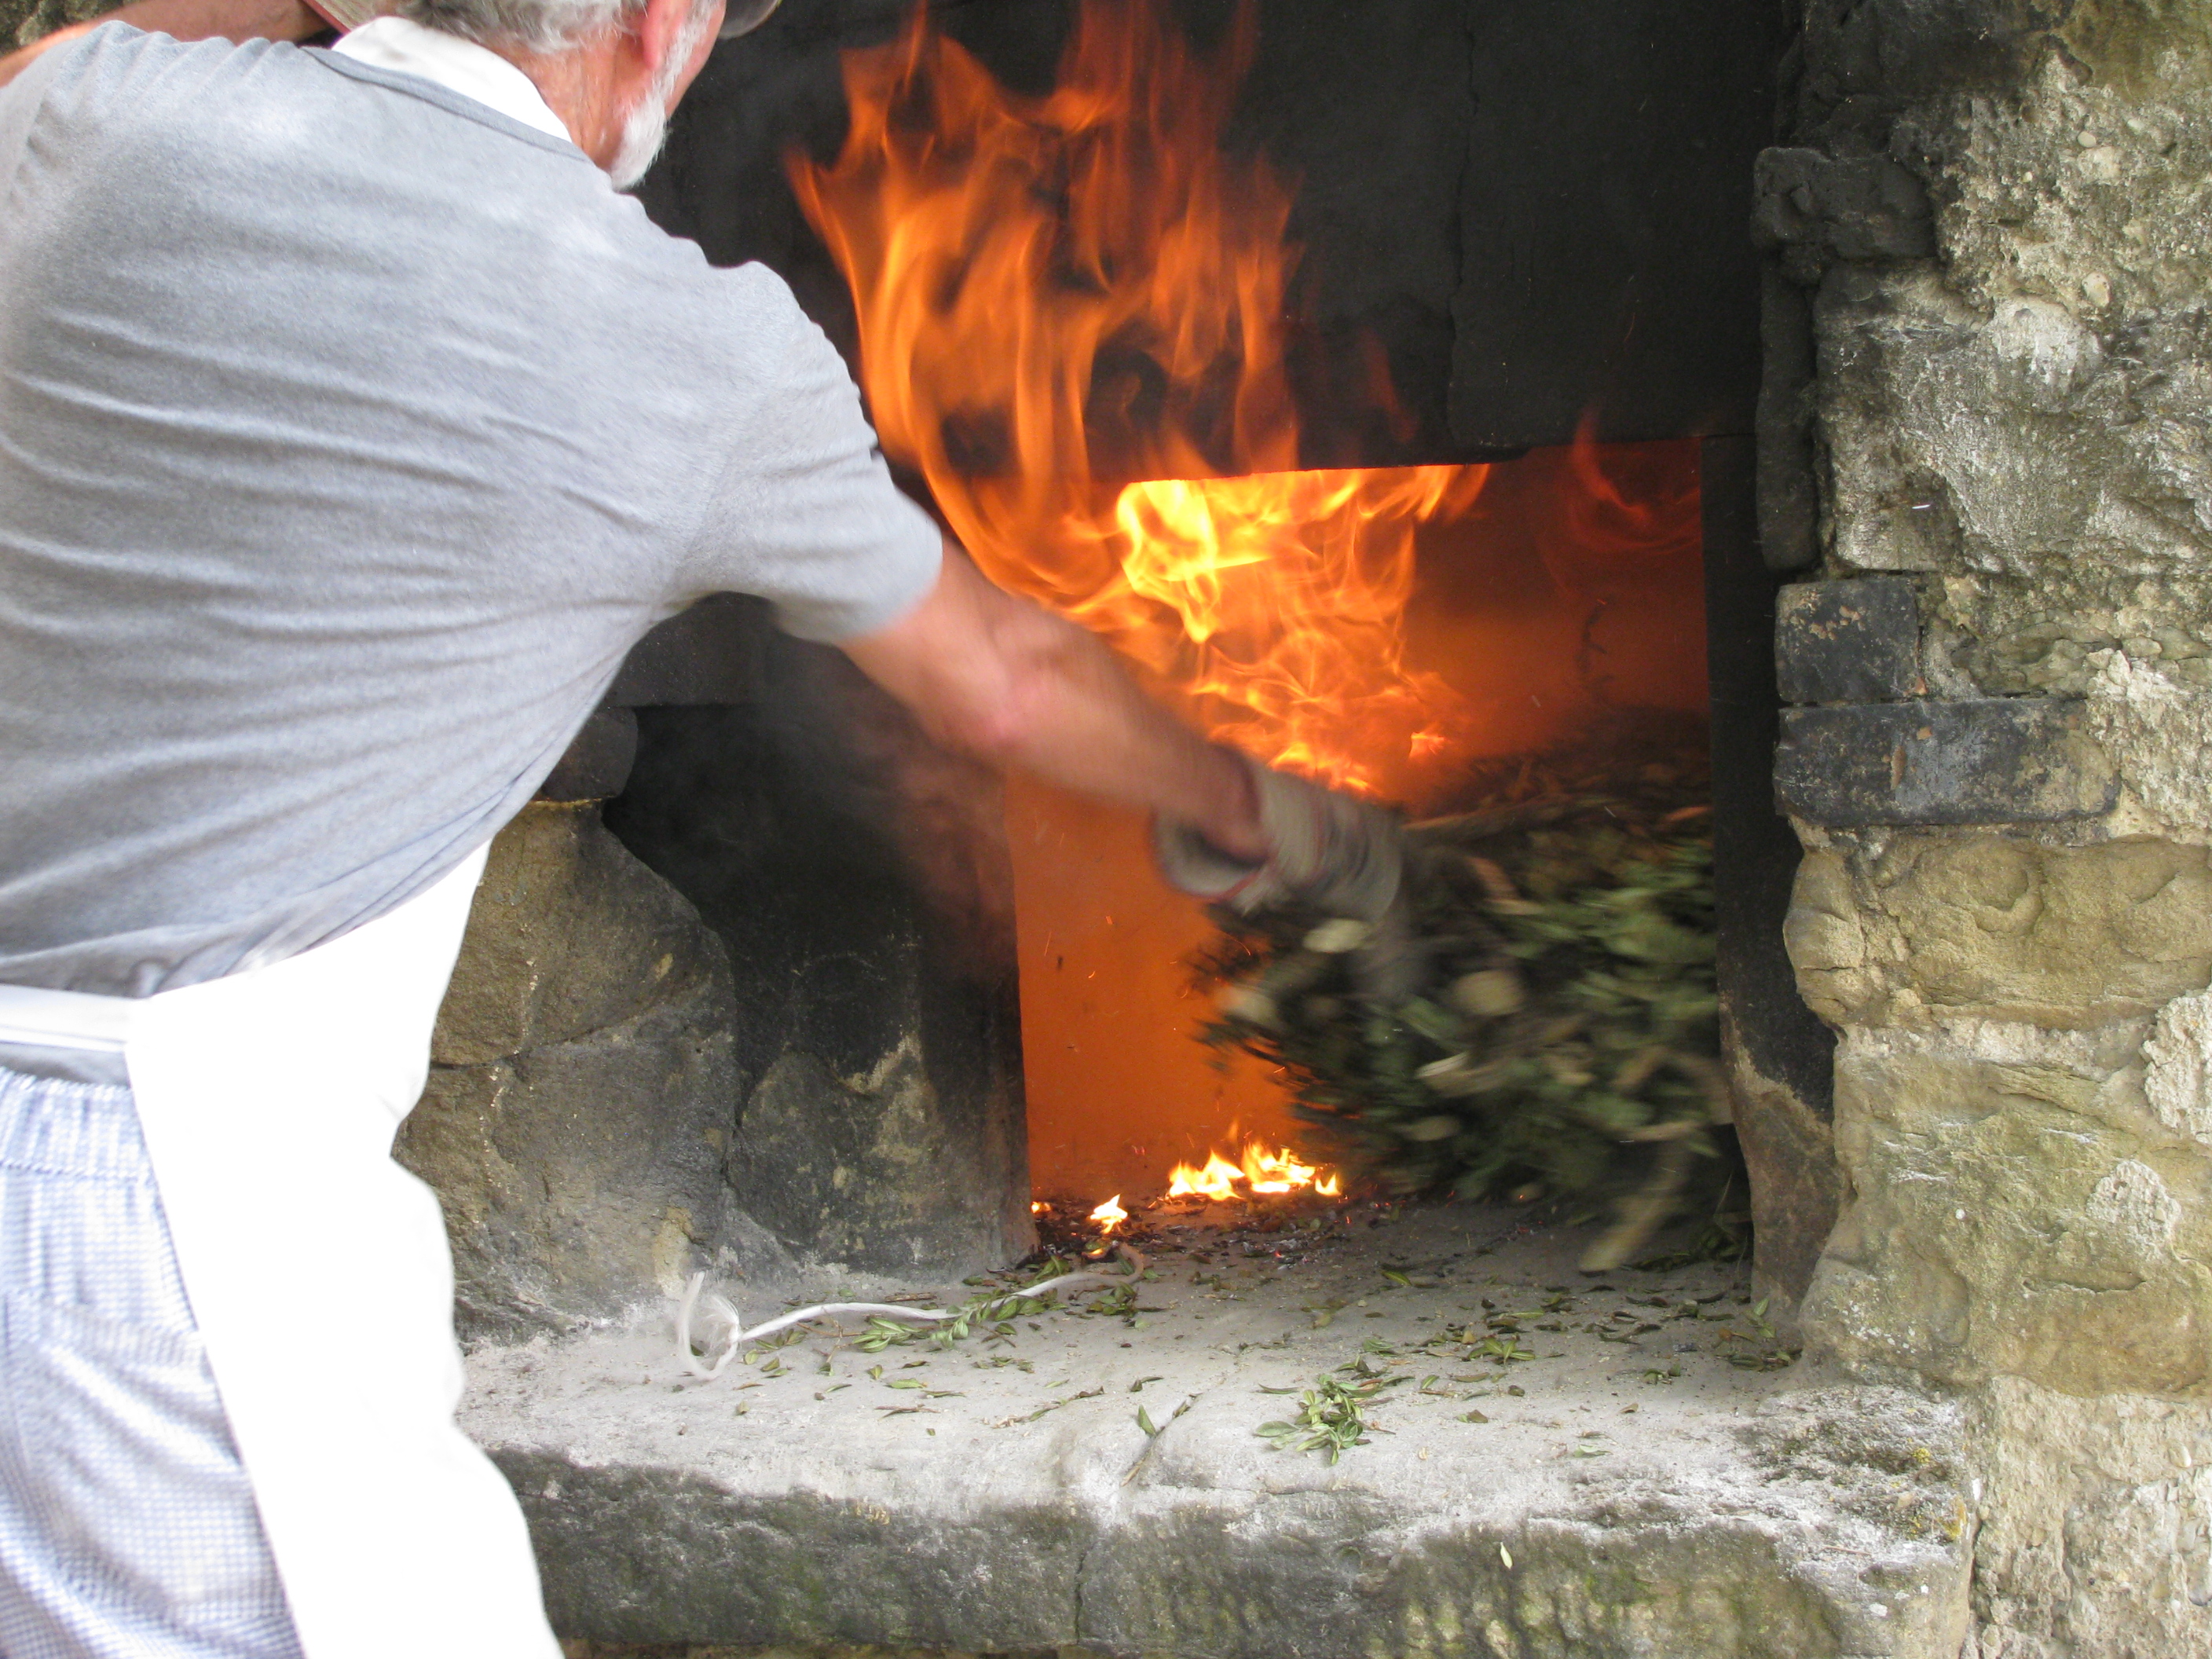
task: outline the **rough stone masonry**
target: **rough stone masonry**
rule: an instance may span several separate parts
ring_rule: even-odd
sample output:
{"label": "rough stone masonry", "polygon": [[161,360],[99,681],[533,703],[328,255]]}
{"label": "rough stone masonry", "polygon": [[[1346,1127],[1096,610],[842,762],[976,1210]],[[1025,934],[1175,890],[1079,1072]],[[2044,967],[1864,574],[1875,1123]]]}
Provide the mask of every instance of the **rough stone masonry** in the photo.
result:
{"label": "rough stone masonry", "polygon": [[1783,681],[1802,708],[1786,716],[1778,781],[1806,846],[1787,938],[1805,997],[1840,1033],[1832,1139],[1843,1203],[1800,1309],[1808,1344],[1867,1377],[1911,1378],[1958,1393],[1968,1406],[1982,1480],[1972,1597],[1979,1659],[2197,1656],[2212,1650],[2212,796],[2205,772],[2212,718],[2212,9],[2183,0],[1814,0],[1796,68],[1791,144],[1763,158],[1759,228],[1772,254],[1761,505],[1767,556],[1808,579],[1783,600]]}
{"label": "rough stone masonry", "polygon": [[[1756,230],[1770,253],[1759,451],[1761,541],[1784,589],[1781,673],[1790,714],[1778,775],[1806,846],[1787,938],[1805,997],[1840,1033],[1833,1125],[1802,1113],[1795,1174],[1841,1198],[1798,1310],[1809,1363],[1832,1359],[1868,1383],[1952,1395],[1967,1425],[1972,1581],[1964,1650],[1939,1620],[1914,1655],[1963,1650],[1978,1659],[2197,1659],[2212,1644],[2212,9],[2201,0],[1808,0],[1780,143],[1761,161]],[[608,847],[590,810],[542,807],[509,832],[483,906],[507,938],[481,930],[441,1038],[441,1092],[409,1137],[455,1208],[456,1243],[483,1333],[570,1328],[711,1244],[764,1285],[787,1271],[776,1245],[732,1206],[705,1131],[729,1115],[731,963],[691,916]],[[558,1129],[557,1072],[652,1076],[686,1154],[637,1166],[585,1211],[607,1225],[563,1241],[541,1215],[555,1196],[537,1161],[587,1162]],[[581,974],[556,910],[587,902],[661,973],[618,985]],[[100,0],[0,0],[0,43],[100,10]]]}

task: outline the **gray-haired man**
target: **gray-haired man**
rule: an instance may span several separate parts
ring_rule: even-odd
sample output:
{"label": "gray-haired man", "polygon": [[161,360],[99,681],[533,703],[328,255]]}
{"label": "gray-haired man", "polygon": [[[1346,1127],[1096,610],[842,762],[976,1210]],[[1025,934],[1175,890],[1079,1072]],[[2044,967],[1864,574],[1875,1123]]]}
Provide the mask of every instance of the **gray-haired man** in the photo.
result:
{"label": "gray-haired man", "polygon": [[951,743],[1190,827],[1168,860],[1184,885],[1224,896],[1395,888],[1362,812],[1206,744],[1143,698],[1089,635],[993,588],[890,484],[844,368],[776,277],[756,267],[715,271],[615,191],[642,171],[724,20],[721,0],[414,0],[325,52],[295,47],[324,23],[294,0],[147,0],[0,62],[0,1356],[12,1410],[0,1424],[0,1650],[11,1658],[552,1655],[520,1513],[495,1470],[457,1432],[449,1265],[434,1203],[386,1154],[422,1082],[428,1035],[488,838],[531,796],[645,629],[710,592],[763,594],[791,632],[839,645]]}

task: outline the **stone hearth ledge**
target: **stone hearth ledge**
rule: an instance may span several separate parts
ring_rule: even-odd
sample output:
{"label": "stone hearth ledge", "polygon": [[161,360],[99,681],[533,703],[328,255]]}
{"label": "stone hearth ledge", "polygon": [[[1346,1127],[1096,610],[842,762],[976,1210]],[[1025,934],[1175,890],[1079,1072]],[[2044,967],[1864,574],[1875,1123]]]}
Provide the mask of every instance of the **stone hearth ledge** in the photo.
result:
{"label": "stone hearth ledge", "polygon": [[[598,1643],[867,1644],[998,1653],[1060,1648],[1193,1659],[1505,1659],[1505,1656],[1952,1659],[1963,1641],[1973,1512],[1954,1407],[1910,1392],[1729,1364],[1774,1348],[1750,1318],[1743,1271],[1714,1265],[1584,1279],[1571,1266],[1584,1242],[1577,1230],[1531,1231],[1522,1212],[1449,1205],[1314,1232],[1243,1235],[1206,1251],[1158,1249],[1137,1319],[1059,1312],[1018,1322],[1013,1343],[895,1346],[873,1355],[814,1338],[706,1382],[684,1376],[665,1322],[476,1352],[462,1419],[515,1483],[535,1534],[557,1629]],[[1254,1431],[1297,1403],[1269,1393],[1359,1358],[1409,1376],[1371,1416],[1385,1429],[1339,1462],[1273,1449]],[[1568,1303],[1522,1328],[1526,1362],[1443,1362],[1411,1351],[1445,1326],[1540,1305],[1563,1291]],[[808,1294],[880,1293],[881,1280],[808,1284]]]}

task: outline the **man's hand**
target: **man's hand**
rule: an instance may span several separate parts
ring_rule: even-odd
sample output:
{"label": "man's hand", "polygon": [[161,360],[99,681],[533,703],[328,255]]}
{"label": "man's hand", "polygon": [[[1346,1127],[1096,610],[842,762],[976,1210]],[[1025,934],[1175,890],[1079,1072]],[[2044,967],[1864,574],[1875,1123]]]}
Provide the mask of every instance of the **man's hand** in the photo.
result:
{"label": "man's hand", "polygon": [[1393,813],[1302,777],[1250,763],[1267,857],[1255,862],[1230,857],[1190,825],[1165,816],[1155,822],[1154,847],[1162,873],[1179,890],[1249,915],[1291,901],[1328,915],[1378,926],[1398,908],[1403,865],[1402,825]]}
{"label": "man's hand", "polygon": [[914,611],[883,629],[843,643],[859,667],[911,708],[941,741],[997,764],[1013,766],[1071,789],[1142,808],[1188,824],[1231,858],[1265,861],[1270,851],[1249,764],[1232,751],[1206,742],[1139,690],[1112,654],[1090,633],[990,584],[949,539],[938,585]]}
{"label": "man's hand", "polygon": [[0,86],[4,86],[45,51],[88,33],[107,21],[119,21],[147,32],[163,33],[185,42],[219,37],[240,42],[252,39],[307,40],[331,26],[300,0],[138,0],[92,20],[58,29],[0,60]]}

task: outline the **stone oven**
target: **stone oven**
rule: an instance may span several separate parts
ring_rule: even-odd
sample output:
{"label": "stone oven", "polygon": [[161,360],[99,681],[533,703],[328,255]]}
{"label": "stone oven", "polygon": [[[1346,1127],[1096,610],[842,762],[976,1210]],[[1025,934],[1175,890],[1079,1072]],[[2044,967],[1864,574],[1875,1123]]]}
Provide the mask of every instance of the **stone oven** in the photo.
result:
{"label": "stone oven", "polygon": [[[1623,453],[1672,491],[1677,586],[1559,600],[1557,619],[1523,608],[1455,649],[1443,617],[1433,663],[1482,696],[1491,750],[1569,738],[1601,702],[1556,715],[1581,657],[1636,684],[1615,702],[1668,702],[1703,725],[1706,672],[1695,550],[1703,544],[1712,605],[1730,902],[1731,981],[1759,999],[1760,1060],[1795,1097],[1825,1102],[1826,1032],[1788,989],[1778,925],[1795,848],[1770,802],[1771,574],[1758,558],[1751,433],[1759,392],[1759,259],[1747,236],[1753,162],[1770,137],[1788,19],[1767,4],[1595,5],[1547,19],[1449,0],[1357,20],[1324,5],[1121,8],[1156,21],[1115,51],[1225,58],[1249,30],[1235,70],[1141,82],[1131,97],[1219,94],[1189,144],[1256,158],[1283,191],[1283,222],[1222,227],[1279,257],[1278,391],[1291,404],[1262,441],[1191,416],[1188,453],[1147,453],[1123,431],[1182,393],[1146,353],[1109,338],[1091,363],[1087,467],[1107,489],[1175,470],[1454,466],[1494,469],[1482,505],[1571,494],[1575,458]],[[1170,1155],[1196,1162],[1233,1120],[1280,1127],[1271,1085],[1211,1085],[1185,1008],[1124,1007],[1061,1040],[1055,989],[1142,957],[1148,995],[1171,1000],[1203,921],[1159,896],[1131,823],[1093,831],[1095,813],[1018,787],[1009,821],[996,782],[933,750],[832,655],[783,641],[743,602],[723,602],[684,617],[642,650],[599,723],[635,766],[552,792],[619,791],[582,836],[611,835],[687,898],[727,949],[738,1014],[700,1097],[741,1102],[719,1158],[730,1181],[632,1215],[623,1273],[643,1285],[641,1215],[688,1214],[696,1244],[881,1271],[974,1269],[1026,1248],[1030,1200],[1164,1182]],[[856,364],[864,345],[853,291],[794,181],[794,160],[824,169],[852,127],[842,58],[898,43],[912,7],[799,5],[709,64],[643,195],[652,213],[724,264],[759,258],[780,271]],[[1068,1],[934,7],[931,22],[1014,97],[1049,90],[1079,15]],[[483,1305],[601,1313],[612,1261],[586,1231],[535,1290],[508,1251],[488,1250]],[[957,453],[908,484],[966,528],[944,489],[991,473],[989,422],[957,408],[930,418]],[[1471,553],[1429,534],[1427,587]],[[1460,586],[1512,580],[1498,559]],[[1551,632],[1540,646],[1512,643],[1514,627]]]}
{"label": "stone oven", "polygon": [[[764,1305],[801,1291],[933,1287],[1018,1260],[1034,1246],[1019,992],[1029,988],[1000,784],[936,750],[833,655],[783,640],[741,599],[704,604],[647,641],[542,796],[496,842],[403,1156],[445,1199],[477,1376],[466,1415],[524,1495],[562,1628],[592,1644],[885,1644],[941,1651],[1246,1656],[1677,1655],[2177,1659],[2212,1650],[2212,644],[2211,12],[2186,0],[1256,0],[1255,49],[1224,139],[1296,179],[1287,230],[1302,248],[1288,371],[1303,467],[1501,464],[1584,442],[1668,444],[1695,471],[1703,543],[1724,1050],[1758,1232],[1749,1284],[1709,1263],[1591,1286],[1508,1212],[1442,1207],[1299,1281],[1279,1246],[1206,1255],[1117,1316],[1040,1322],[977,1354],[761,1352],[757,1394],[690,1382],[668,1354],[666,1302],[703,1269]],[[766,260],[848,353],[860,344],[853,297],[789,183],[793,152],[828,161],[846,131],[840,52],[895,37],[904,0],[790,0],[765,29],[717,51],[641,198],[715,261]],[[1258,1445],[1259,1389],[1405,1367],[1390,1436],[1328,1464]],[[938,0],[939,23],[1011,86],[1048,88],[1074,11],[1064,0]],[[1421,1373],[1428,1327],[1474,1318],[1504,1345],[1486,1381]],[[1234,27],[1226,3],[1167,8],[1200,40]]]}
{"label": "stone oven", "polygon": [[[1699,445],[1726,1048],[1757,1217],[1756,1305],[1800,1358],[1778,1384],[1646,1424],[1650,1467],[1563,1499],[1511,1456],[1425,1481],[1403,1447],[1389,1479],[1245,1477],[1163,1437],[1113,1486],[1063,1438],[1006,1510],[970,1478],[899,1461],[884,1508],[788,1455],[756,1488],[665,1438],[532,1405],[527,1364],[502,1358],[478,1414],[531,1502],[562,1613],[581,1637],[1201,1654],[2197,1655],[2212,1641],[2212,1433],[2207,1365],[2212,876],[2207,871],[2205,319],[2212,45],[2202,9],[2139,0],[1711,0],[1528,7],[1466,0],[1370,9],[1269,0],[1232,133],[1296,173],[1305,465],[1477,461],[1595,435]],[[822,1267],[926,1280],[1014,1257],[1029,1245],[1010,883],[994,785],[930,750],[849,676],[732,603],[684,619],[641,652],[576,774],[502,840],[408,1152],[447,1190],[478,1336],[581,1328],[708,1260],[774,1290]],[[836,51],[890,35],[901,7],[790,3],[780,21],[712,65],[645,200],[716,259],[767,258],[848,348],[852,301],[784,183],[789,147],[833,154],[843,122]],[[941,3],[943,25],[1012,81],[1048,85],[1066,7]],[[1402,401],[1391,419],[1352,393],[1359,339],[1379,341]],[[716,1551],[735,1571],[817,1583],[809,1593],[720,1586]]]}

